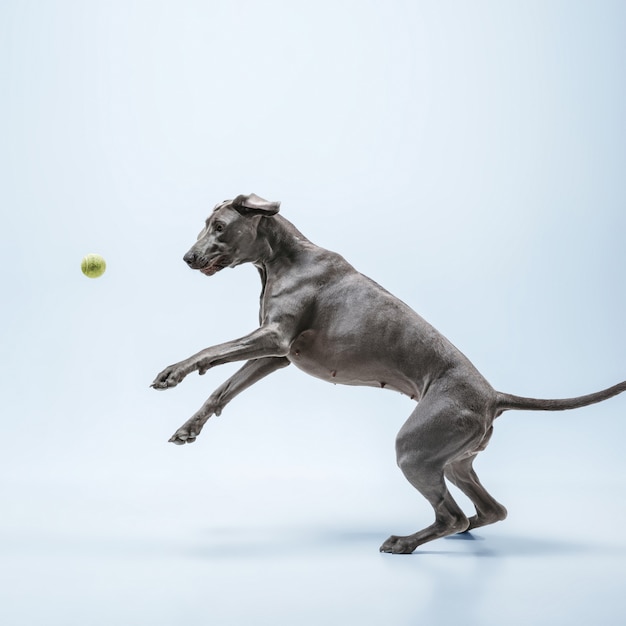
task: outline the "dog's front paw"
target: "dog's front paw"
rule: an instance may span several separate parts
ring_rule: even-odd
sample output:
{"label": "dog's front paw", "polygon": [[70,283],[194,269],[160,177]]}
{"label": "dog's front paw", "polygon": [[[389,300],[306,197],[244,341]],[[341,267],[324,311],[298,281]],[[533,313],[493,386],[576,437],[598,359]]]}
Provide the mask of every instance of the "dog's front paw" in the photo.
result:
{"label": "dog's front paw", "polygon": [[159,373],[150,386],[155,389],[168,389],[177,386],[191,371],[184,363],[181,363],[169,366]]}
{"label": "dog's front paw", "polygon": [[202,418],[194,417],[189,420],[178,429],[168,441],[177,445],[181,445],[194,442],[200,433],[207,418]]}

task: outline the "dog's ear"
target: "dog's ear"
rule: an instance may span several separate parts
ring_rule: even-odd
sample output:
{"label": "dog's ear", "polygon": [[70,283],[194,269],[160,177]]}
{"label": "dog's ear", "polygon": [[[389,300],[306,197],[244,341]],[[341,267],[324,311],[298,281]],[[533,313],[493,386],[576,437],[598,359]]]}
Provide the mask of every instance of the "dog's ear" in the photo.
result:
{"label": "dog's ear", "polygon": [[232,206],[238,211],[243,214],[259,214],[265,216],[272,216],[279,212],[280,202],[270,202],[254,194],[248,195],[238,195],[232,202]]}

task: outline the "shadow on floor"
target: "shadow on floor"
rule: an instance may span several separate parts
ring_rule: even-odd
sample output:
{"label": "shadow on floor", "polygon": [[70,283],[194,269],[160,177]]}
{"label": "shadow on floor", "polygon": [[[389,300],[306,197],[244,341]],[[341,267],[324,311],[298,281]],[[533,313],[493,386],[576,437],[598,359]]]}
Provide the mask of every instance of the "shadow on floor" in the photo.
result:
{"label": "shadow on floor", "polygon": [[[231,528],[209,529],[206,537],[188,548],[187,554],[200,558],[259,558],[295,555],[305,552],[313,552],[317,554],[347,550],[352,551],[375,552],[387,537],[384,531],[374,530],[354,530],[307,528],[268,529],[236,527]],[[383,555],[389,558],[417,558],[428,555],[437,555],[449,558],[486,557],[494,558],[515,557],[539,557],[588,553],[603,554],[609,552],[615,556],[615,548],[611,546],[563,540],[556,538],[499,534],[486,534],[464,533],[435,541],[419,548],[411,555]]]}

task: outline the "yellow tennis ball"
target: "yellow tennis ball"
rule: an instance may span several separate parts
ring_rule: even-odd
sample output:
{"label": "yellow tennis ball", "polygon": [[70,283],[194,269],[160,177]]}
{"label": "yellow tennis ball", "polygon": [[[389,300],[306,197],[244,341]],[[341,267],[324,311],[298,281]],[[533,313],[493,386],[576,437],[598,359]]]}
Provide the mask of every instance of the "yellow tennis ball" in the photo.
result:
{"label": "yellow tennis ball", "polygon": [[106,271],[106,263],[104,259],[100,254],[91,253],[82,258],[81,269],[84,275],[90,278],[98,278]]}

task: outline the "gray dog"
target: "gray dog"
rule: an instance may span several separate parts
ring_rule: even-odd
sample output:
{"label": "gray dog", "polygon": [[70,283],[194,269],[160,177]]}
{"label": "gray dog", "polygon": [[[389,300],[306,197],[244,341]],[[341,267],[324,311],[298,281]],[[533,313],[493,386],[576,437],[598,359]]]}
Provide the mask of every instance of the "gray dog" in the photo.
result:
{"label": "gray dog", "polygon": [[[162,371],[151,385],[156,389],[173,388],[194,370],[202,374],[214,366],[235,361],[247,361],[232,377],[216,390],[198,412],[174,433],[170,441],[177,444],[193,443],[210,416],[219,414],[235,396],[272,372],[292,363],[307,373],[333,383],[371,386],[396,390],[419,402],[396,438],[397,463],[408,480],[431,504],[435,513],[435,523],[409,536],[390,536],[379,549],[384,552],[410,553],[425,542],[503,520],[508,512],[484,489],[473,469],[473,459],[490,441],[494,420],[506,410],[566,410],[600,402],[626,390],[626,381],[599,392],[571,399],[547,400],[525,398],[495,391],[460,351],[409,307],[368,278],[358,272],[339,255],[312,244],[289,222],[277,214],[281,205],[250,194],[217,204],[196,242],[183,258],[190,267],[210,276],[227,267],[253,262],[261,276],[260,328],[242,338],[208,348]],[[458,487],[474,504],[477,513],[468,519],[447,490],[445,478]]]}

